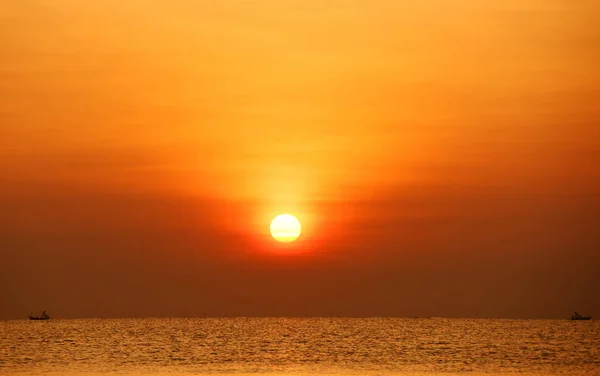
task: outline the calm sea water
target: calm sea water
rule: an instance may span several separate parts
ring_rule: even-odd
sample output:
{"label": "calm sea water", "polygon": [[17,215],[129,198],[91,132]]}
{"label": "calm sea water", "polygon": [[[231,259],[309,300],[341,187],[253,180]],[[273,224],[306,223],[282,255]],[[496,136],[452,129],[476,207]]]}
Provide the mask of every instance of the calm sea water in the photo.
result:
{"label": "calm sea water", "polygon": [[360,318],[232,318],[226,319],[199,318],[195,319],[103,319],[32,321],[0,321],[0,375],[187,375],[220,374],[327,375],[337,374],[372,375],[430,375],[487,374],[600,375],[600,326],[598,321],[574,322],[566,320],[496,320]]}

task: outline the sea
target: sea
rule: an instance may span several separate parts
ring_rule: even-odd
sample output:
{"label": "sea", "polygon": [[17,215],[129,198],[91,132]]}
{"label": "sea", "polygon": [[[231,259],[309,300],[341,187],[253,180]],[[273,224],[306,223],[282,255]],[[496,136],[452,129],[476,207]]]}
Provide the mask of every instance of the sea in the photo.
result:
{"label": "sea", "polygon": [[130,319],[52,319],[48,321],[0,321],[0,375],[63,375],[67,376],[132,375],[140,376],[193,375],[494,375],[600,375],[600,323],[595,321],[479,319],[412,318],[134,318]]}

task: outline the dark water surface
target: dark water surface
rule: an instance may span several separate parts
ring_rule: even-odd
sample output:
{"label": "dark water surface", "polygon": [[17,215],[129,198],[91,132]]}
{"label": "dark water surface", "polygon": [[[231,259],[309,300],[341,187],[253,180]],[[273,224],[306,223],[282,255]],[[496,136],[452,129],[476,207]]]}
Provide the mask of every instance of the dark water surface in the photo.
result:
{"label": "dark water surface", "polygon": [[597,321],[573,322],[565,320],[413,319],[377,318],[196,318],[192,319],[101,319],[33,321],[0,321],[0,375],[46,374],[61,375],[142,375],[265,374],[308,375],[357,374],[383,375],[486,374],[600,375],[600,326]]}

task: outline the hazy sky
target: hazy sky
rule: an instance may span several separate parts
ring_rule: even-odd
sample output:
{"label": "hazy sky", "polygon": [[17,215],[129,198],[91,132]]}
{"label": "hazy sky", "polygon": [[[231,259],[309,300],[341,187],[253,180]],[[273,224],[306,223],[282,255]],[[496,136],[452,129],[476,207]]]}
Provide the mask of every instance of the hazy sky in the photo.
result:
{"label": "hazy sky", "polygon": [[[43,309],[58,317],[192,316],[203,315],[342,315],[488,317],[566,317],[575,310],[600,316],[600,53],[599,2],[593,0],[429,1],[280,1],[160,1],[0,0],[0,318],[18,318]],[[304,225],[301,239],[287,246],[278,245],[268,233],[270,219],[282,211],[296,215]]]}

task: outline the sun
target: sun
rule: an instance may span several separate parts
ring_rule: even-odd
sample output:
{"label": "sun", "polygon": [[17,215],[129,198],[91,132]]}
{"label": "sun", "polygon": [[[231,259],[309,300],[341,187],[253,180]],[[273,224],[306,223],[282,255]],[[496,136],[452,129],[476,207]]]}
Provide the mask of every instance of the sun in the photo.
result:
{"label": "sun", "polygon": [[273,219],[270,225],[270,233],[274,239],[280,242],[287,243],[292,242],[297,239],[300,235],[301,231],[301,225],[298,219],[292,215],[288,214],[281,214]]}

